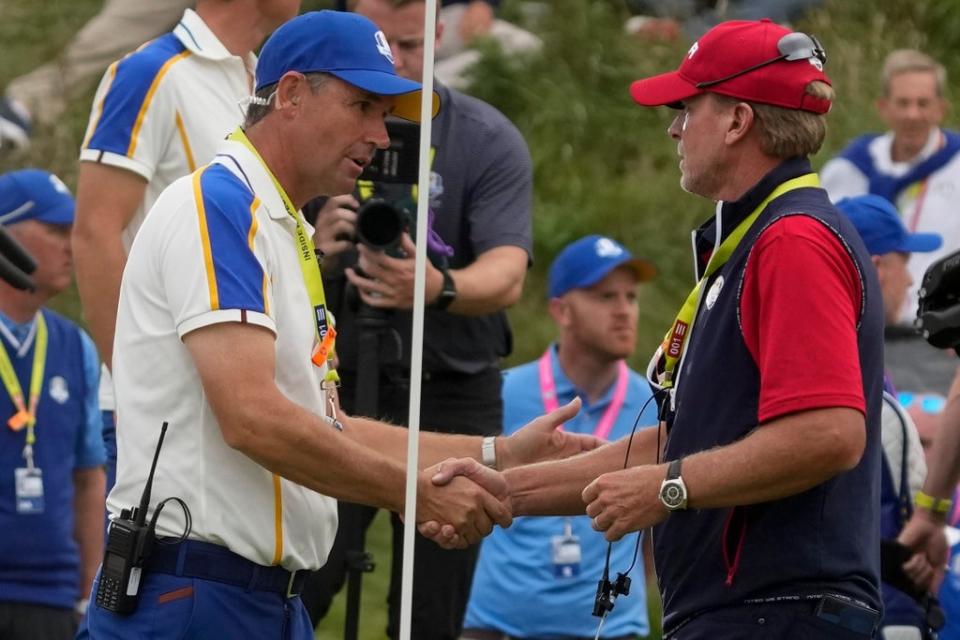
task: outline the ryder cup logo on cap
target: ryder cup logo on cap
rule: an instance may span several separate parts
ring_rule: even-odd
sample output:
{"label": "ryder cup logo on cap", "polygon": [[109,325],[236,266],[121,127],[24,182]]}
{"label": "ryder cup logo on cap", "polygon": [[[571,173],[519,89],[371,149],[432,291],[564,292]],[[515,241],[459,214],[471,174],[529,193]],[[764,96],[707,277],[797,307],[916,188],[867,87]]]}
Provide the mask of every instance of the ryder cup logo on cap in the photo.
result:
{"label": "ryder cup logo on cap", "polygon": [[24,169],[0,175],[0,224],[9,225],[32,219],[51,224],[62,225],[69,225],[73,223],[75,206],[73,198],[65,184],[56,176],[46,171],[38,169]]}
{"label": "ryder cup logo on cap", "polygon": [[[283,24],[268,39],[261,50],[256,69],[256,92],[275,84],[288,72],[311,73],[327,73],[364,91],[383,96],[396,96],[393,114],[404,119],[418,121],[420,116],[421,84],[396,75],[389,45],[380,30],[366,17],[353,13],[325,10],[302,14]],[[432,114],[436,115],[439,108],[439,97],[434,93]]]}
{"label": "ryder cup logo on cap", "polygon": [[632,270],[638,281],[649,281],[655,276],[656,270],[652,263],[640,258],[636,258],[621,244],[610,238],[597,235],[590,235],[573,242],[560,252],[551,265],[549,272],[548,294],[550,298],[558,297],[573,289],[584,288],[594,285],[617,267],[623,266]]}
{"label": "ryder cup logo on cap", "polygon": [[808,94],[807,87],[811,82],[819,81],[829,85],[830,81],[823,71],[826,54],[816,37],[787,29],[768,20],[754,21],[731,21],[718,24],[693,44],[678,70],[633,82],[630,89],[633,99],[639,104],[646,106],[668,105],[677,108],[684,101],[706,92],[711,92],[747,101],[822,114],[830,109],[831,101]]}

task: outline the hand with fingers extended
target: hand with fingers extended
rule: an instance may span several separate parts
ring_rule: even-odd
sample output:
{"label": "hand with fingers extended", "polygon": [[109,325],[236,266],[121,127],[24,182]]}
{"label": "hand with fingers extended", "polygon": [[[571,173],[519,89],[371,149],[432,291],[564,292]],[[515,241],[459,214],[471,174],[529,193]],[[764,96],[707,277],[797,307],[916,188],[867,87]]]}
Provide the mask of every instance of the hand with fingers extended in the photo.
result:
{"label": "hand with fingers extended", "polygon": [[[401,236],[400,250],[404,257],[396,257],[384,251],[369,247],[362,244],[358,245],[358,269],[347,269],[346,274],[348,279],[356,288],[365,304],[374,308],[412,309],[414,294],[415,246],[409,235],[405,231]],[[427,300],[431,299],[430,285],[432,281],[431,270],[442,280],[442,275],[427,261]],[[438,291],[432,291],[434,297]]]}
{"label": "hand with fingers extended", "polygon": [[664,520],[669,513],[659,499],[659,489],[666,472],[666,465],[643,465],[603,474],[586,487],[581,495],[586,506],[586,514],[592,518],[592,528],[603,533],[607,541],[615,541],[630,533],[656,524]]}
{"label": "hand with fingers extended", "polygon": [[574,398],[571,402],[533,420],[509,436],[498,440],[497,445],[498,468],[505,469],[537,462],[567,458],[603,446],[606,442],[590,434],[568,433],[559,428],[567,421],[575,417],[580,410],[581,404],[579,398]]}
{"label": "hand with fingers extended", "polygon": [[494,524],[509,528],[512,521],[508,487],[502,475],[470,458],[458,459],[451,458],[421,472],[417,505],[417,519],[419,532],[445,548],[462,548],[478,542],[491,532]]}
{"label": "hand with fingers extended", "polygon": [[916,553],[903,565],[904,573],[916,584],[930,591],[936,591],[943,576],[948,558],[949,551],[944,529],[944,521],[942,517],[933,516],[925,510],[918,507],[897,538],[900,543]]}
{"label": "hand with fingers extended", "polygon": [[328,198],[325,204],[319,209],[314,225],[315,229],[313,237],[315,247],[328,257],[336,255],[353,247],[356,233],[357,209],[359,203],[353,195],[347,194]]}

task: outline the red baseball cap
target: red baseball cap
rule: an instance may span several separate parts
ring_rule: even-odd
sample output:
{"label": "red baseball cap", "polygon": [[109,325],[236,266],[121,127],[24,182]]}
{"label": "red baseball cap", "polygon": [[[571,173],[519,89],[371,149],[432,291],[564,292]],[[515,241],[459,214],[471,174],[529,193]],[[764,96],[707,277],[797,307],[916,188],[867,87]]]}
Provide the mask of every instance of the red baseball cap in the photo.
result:
{"label": "red baseball cap", "polygon": [[634,101],[645,106],[674,105],[707,91],[748,101],[823,114],[831,107],[830,101],[806,94],[806,86],[813,81],[831,82],[822,69],[826,57],[821,45],[814,37],[798,32],[793,32],[767,19],[757,21],[730,21],[719,24],[702,36],[689,50],[678,70],[633,82],[630,91]]}

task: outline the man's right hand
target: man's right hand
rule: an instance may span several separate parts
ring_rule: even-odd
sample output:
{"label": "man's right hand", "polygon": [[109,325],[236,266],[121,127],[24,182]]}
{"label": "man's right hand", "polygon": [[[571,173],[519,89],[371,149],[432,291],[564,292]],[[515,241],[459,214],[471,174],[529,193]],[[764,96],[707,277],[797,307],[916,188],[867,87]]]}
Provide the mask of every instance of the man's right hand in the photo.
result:
{"label": "man's right hand", "polygon": [[324,256],[333,256],[353,247],[356,234],[357,209],[360,204],[352,194],[347,194],[330,197],[319,211],[315,222],[314,243],[316,248],[323,252]]}
{"label": "man's right hand", "polygon": [[504,476],[470,458],[446,460],[420,473],[417,513],[418,528],[421,534],[445,548],[464,548],[479,541],[491,532],[495,523],[505,528],[510,526],[512,519],[508,488]]}

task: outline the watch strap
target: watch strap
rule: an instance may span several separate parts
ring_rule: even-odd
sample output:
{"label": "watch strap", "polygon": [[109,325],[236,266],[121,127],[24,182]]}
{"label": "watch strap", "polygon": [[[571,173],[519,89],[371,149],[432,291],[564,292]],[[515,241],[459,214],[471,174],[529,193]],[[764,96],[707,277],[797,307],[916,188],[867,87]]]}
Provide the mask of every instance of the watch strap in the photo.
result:
{"label": "watch strap", "polygon": [[438,296],[433,302],[431,307],[440,310],[445,310],[453,302],[457,295],[456,285],[447,267],[443,265],[440,269],[443,278],[442,287]]}
{"label": "watch strap", "polygon": [[681,474],[681,470],[682,458],[681,459],[677,459],[670,462],[667,469],[665,480],[673,480],[679,478]]}

